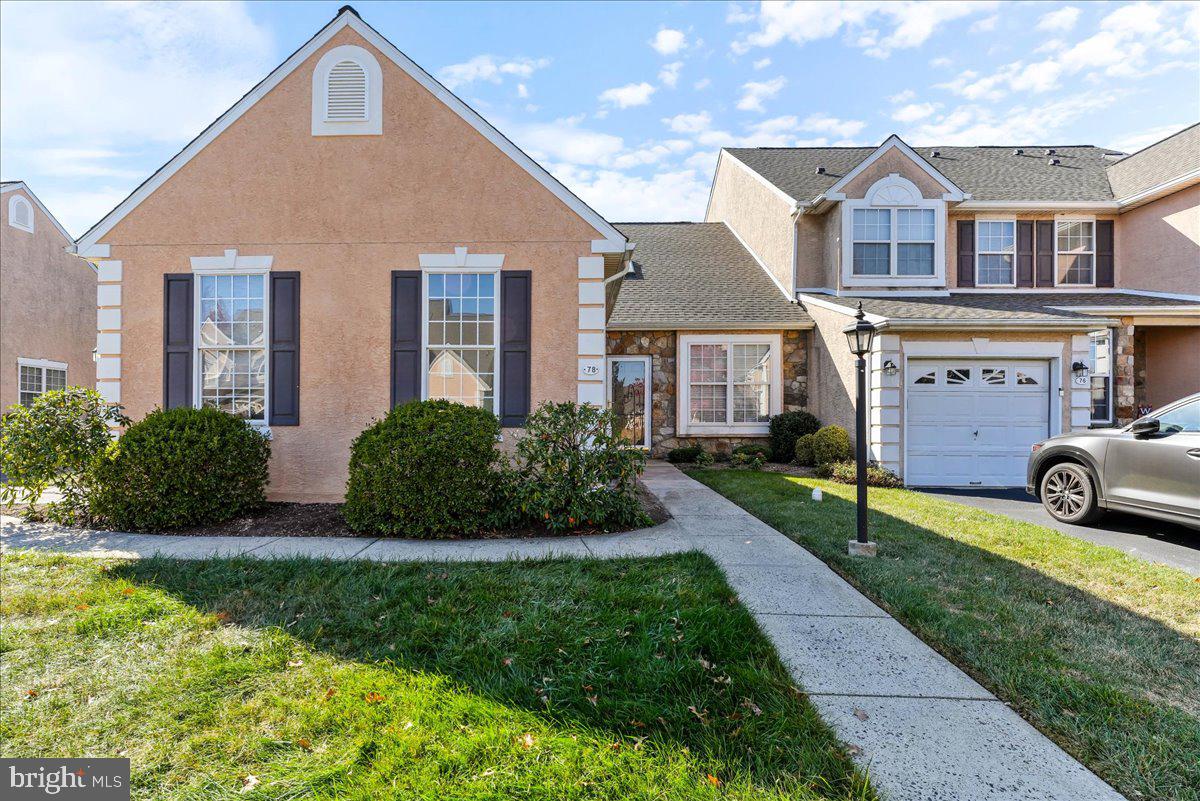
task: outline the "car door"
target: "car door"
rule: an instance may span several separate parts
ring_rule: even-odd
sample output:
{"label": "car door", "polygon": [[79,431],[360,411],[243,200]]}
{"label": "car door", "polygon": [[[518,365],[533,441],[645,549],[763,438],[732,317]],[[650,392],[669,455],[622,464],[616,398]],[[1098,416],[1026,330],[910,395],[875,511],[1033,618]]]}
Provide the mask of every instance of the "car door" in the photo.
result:
{"label": "car door", "polygon": [[1159,432],[1144,436],[1135,436],[1127,431],[1111,439],[1105,456],[1104,471],[1107,498],[1111,505],[1122,505],[1142,509],[1163,511],[1200,520],[1200,398],[1194,398],[1149,416],[1159,420]]}

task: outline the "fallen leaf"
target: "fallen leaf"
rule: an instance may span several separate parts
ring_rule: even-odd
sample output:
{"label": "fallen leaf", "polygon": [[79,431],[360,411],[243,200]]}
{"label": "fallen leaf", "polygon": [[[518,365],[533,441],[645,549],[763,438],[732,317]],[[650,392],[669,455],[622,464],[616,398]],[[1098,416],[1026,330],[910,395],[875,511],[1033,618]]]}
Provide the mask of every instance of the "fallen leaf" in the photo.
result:
{"label": "fallen leaf", "polygon": [[38,697],[39,691],[35,689],[28,689],[25,693],[27,700],[31,700]]}
{"label": "fallen leaf", "polygon": [[292,660],[287,662],[287,667],[299,667],[304,664],[302,660]]}
{"label": "fallen leaf", "polygon": [[598,696],[594,695],[587,695],[587,699],[593,706],[597,706],[598,700]]}
{"label": "fallen leaf", "polygon": [[720,787],[723,783],[721,779],[716,776],[711,774],[707,774],[707,779],[710,784],[715,787]]}
{"label": "fallen leaf", "polygon": [[529,749],[533,747],[535,743],[535,739],[531,733],[524,733],[519,740],[521,746],[526,749]]}
{"label": "fallen leaf", "polygon": [[507,610],[502,613],[502,617],[507,618],[511,618],[514,614],[511,610]]}
{"label": "fallen leaf", "polygon": [[689,706],[688,709],[693,715],[705,725],[708,725],[707,714],[707,710],[702,711],[698,711],[695,706]]}
{"label": "fallen leaf", "polygon": [[365,696],[365,702],[372,704],[379,703],[384,700],[384,696],[376,691],[370,691]]}
{"label": "fallen leaf", "polygon": [[311,741],[307,738],[301,738],[296,742],[302,749],[307,750],[311,750],[312,746]]}
{"label": "fallen leaf", "polygon": [[327,700],[333,697],[337,692],[336,688],[331,687],[327,689],[325,695],[325,699]]}
{"label": "fallen leaf", "polygon": [[748,698],[744,698],[741,703],[740,706],[749,710],[756,716],[762,716],[762,709],[756,705],[753,701]]}
{"label": "fallen leaf", "polygon": [[76,606],[76,609],[80,611],[84,611],[90,608],[88,604],[84,603]]}
{"label": "fallen leaf", "polygon": [[124,595],[129,596],[133,595],[135,591],[133,588],[127,587],[122,590]]}
{"label": "fallen leaf", "polygon": [[710,670],[713,666],[713,664],[702,657],[698,657],[698,661],[702,667],[706,670]]}
{"label": "fallen leaf", "polygon": [[609,745],[610,749],[615,751],[619,751],[621,746],[620,742],[614,742]]}
{"label": "fallen leaf", "polygon": [[261,782],[254,774],[249,774],[243,778],[243,786],[240,792],[243,794],[251,791]]}
{"label": "fallen leaf", "polygon": [[858,746],[847,742],[846,747],[847,753],[851,756],[857,756],[862,753],[862,749]]}
{"label": "fallen leaf", "polygon": [[865,721],[868,720],[869,716],[865,711],[859,708],[855,708],[853,711],[854,716],[861,721]]}
{"label": "fallen leaf", "polygon": [[506,667],[513,664],[513,657],[505,657],[502,661],[502,665]]}
{"label": "fallen leaf", "polygon": [[639,720],[631,720],[629,724],[637,728],[645,728],[646,724]]}
{"label": "fallen leaf", "polygon": [[226,623],[230,621],[231,617],[230,613],[226,611],[220,611],[215,614],[216,620],[221,623]]}

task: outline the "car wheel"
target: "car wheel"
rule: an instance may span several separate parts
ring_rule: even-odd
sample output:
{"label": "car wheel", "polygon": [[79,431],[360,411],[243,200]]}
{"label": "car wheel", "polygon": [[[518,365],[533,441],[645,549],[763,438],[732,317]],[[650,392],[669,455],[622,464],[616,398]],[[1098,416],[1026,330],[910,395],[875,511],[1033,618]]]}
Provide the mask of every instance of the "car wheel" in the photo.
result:
{"label": "car wheel", "polygon": [[1078,464],[1070,463],[1060,463],[1047,470],[1041,481],[1041,497],[1044,507],[1055,519],[1067,523],[1086,525],[1095,521],[1101,516],[1102,512],[1098,505],[1094,484],[1087,470]]}

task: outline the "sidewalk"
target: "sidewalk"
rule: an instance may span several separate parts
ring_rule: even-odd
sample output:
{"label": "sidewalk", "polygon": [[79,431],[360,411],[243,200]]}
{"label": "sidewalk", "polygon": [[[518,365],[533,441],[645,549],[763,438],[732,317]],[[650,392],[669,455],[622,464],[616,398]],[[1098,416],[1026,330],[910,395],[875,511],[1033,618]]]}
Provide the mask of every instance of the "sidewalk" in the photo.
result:
{"label": "sidewalk", "polygon": [[810,553],[726,499],[666,464],[651,462],[644,481],[674,517],[658,527],[623,534],[555,539],[427,542],[382,539],[320,538],[196,537],[73,532],[3,517],[0,544],[4,549],[25,548],[94,556],[199,558],[242,555],[264,558],[307,556],[339,559],[497,561],[511,558],[649,556],[700,549],[720,565],[731,585],[773,642],[797,682],[841,739],[860,750],[855,758],[888,800],[1019,801],[1120,801],[1123,797],[1050,741],[1008,707],[908,631]]}

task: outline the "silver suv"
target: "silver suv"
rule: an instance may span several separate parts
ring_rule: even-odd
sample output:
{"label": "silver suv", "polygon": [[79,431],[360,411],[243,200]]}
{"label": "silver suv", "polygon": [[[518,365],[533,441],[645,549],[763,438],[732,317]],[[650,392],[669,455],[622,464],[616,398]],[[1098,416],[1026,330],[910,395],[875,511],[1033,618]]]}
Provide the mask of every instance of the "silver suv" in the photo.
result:
{"label": "silver suv", "polygon": [[1088,430],[1060,435],[1033,445],[1027,469],[1027,491],[1037,496],[1052,516],[1066,523],[1088,524],[1096,521],[1107,510],[1128,512],[1200,528],[1200,392],[1168,405],[1122,428]]}

